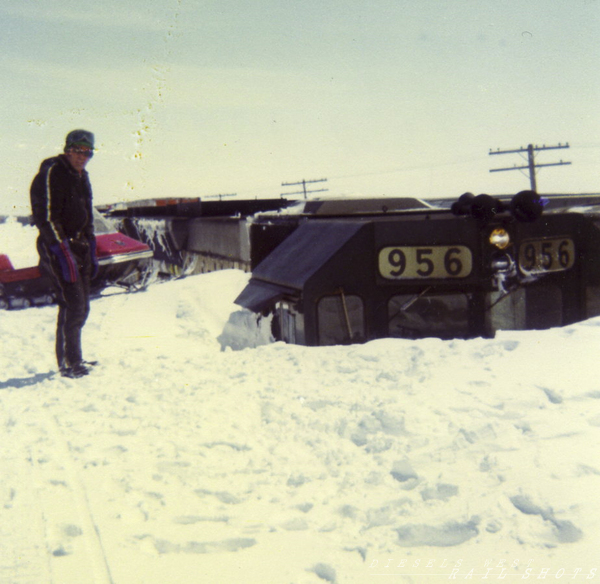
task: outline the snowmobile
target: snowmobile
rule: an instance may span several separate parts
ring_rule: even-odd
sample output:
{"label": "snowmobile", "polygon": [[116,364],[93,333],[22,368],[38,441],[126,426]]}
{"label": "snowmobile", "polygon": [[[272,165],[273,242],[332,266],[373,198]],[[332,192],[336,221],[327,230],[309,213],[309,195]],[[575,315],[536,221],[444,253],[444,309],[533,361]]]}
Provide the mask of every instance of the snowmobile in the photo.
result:
{"label": "snowmobile", "polygon": [[[149,246],[137,240],[118,232],[96,211],[94,216],[99,272],[97,276],[92,282],[92,294],[97,295],[104,289],[110,286],[118,286],[130,291],[142,289],[147,285],[153,272],[152,263],[153,253]],[[52,304],[55,300],[55,294],[49,277],[37,266],[15,269],[9,257],[5,254],[0,254],[0,309],[13,309]]]}

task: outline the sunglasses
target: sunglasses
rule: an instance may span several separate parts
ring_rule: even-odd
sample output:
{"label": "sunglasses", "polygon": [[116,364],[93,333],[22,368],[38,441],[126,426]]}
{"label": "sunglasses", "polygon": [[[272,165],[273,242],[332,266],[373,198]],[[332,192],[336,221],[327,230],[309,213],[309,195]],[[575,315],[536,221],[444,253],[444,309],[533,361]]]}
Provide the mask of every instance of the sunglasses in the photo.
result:
{"label": "sunglasses", "polygon": [[80,154],[84,155],[89,158],[91,158],[92,157],[94,153],[93,149],[82,147],[84,148],[78,147],[73,147],[68,150],[76,154]]}

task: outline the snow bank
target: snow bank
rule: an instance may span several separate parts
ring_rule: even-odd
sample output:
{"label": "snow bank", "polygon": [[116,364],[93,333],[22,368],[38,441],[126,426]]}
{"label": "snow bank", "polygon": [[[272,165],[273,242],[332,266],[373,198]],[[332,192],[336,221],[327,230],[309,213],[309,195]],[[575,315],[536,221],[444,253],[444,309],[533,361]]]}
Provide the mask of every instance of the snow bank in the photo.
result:
{"label": "snow bank", "polygon": [[493,340],[449,341],[384,339],[361,345],[312,348],[269,342],[268,323],[259,323],[232,303],[249,278],[244,272],[228,270],[155,285],[142,294],[110,294],[94,301],[84,337],[87,358],[101,361],[89,377],[71,381],[53,375],[55,306],[1,314],[0,329],[3,339],[0,428],[0,581],[14,583],[95,581],[123,584],[186,583],[310,583],[443,582],[454,576],[460,579],[546,578],[582,581],[598,567],[600,463],[600,387],[597,374],[600,319],[542,332],[502,332]]}
{"label": "snow bank", "polygon": [[35,266],[39,263],[39,258],[36,247],[36,242],[38,234],[38,230],[33,226],[23,226],[15,217],[9,216],[5,222],[0,224],[0,254],[8,255],[14,268],[17,269]]}

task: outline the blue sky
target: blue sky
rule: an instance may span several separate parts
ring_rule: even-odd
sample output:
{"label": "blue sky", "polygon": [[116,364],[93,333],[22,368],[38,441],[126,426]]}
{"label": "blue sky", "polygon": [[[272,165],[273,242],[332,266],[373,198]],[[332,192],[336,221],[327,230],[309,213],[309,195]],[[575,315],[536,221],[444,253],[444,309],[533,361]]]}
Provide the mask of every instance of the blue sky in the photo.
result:
{"label": "blue sky", "polygon": [[28,212],[28,187],[42,159],[60,152],[66,132],[79,126],[96,132],[99,150],[89,165],[97,203],[167,196],[207,196],[236,193],[239,198],[274,197],[291,190],[280,183],[326,178],[330,195],[352,194],[426,197],[457,196],[464,192],[512,193],[529,187],[528,177],[519,171],[489,173],[490,169],[524,164],[520,155],[488,156],[489,150],[569,142],[570,149],[539,152],[537,162],[572,161],[572,166],[539,169],[539,192],[600,192],[600,46],[600,0],[412,0],[201,0],[146,0],[93,2],[65,0],[4,0],[0,6],[0,65],[2,72],[0,151],[3,163],[0,167],[1,211]]}

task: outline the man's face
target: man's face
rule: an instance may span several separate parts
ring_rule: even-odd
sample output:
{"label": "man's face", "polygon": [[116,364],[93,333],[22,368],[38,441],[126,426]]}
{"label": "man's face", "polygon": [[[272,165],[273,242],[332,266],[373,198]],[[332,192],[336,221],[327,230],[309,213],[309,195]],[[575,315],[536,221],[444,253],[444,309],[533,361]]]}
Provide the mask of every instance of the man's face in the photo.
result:
{"label": "man's face", "polygon": [[81,173],[85,168],[93,153],[93,151],[91,148],[84,146],[72,146],[64,153],[73,168],[77,171]]}

